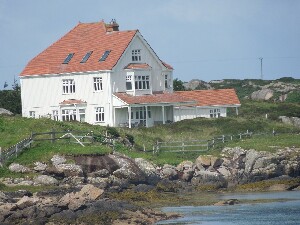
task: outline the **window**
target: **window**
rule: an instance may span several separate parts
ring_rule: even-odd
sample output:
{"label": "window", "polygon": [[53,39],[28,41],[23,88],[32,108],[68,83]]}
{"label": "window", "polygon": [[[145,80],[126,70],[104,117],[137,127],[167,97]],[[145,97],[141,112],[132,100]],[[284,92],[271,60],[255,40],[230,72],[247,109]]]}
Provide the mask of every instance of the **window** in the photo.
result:
{"label": "window", "polygon": [[87,62],[87,61],[93,52],[94,51],[91,51],[87,52],[85,56],[83,58],[80,63],[83,63]]}
{"label": "window", "polygon": [[168,75],[165,75],[165,88],[168,88]]}
{"label": "window", "polygon": [[149,75],[141,76],[142,75],[139,75],[135,76],[135,89],[142,90],[150,89]]}
{"label": "window", "polygon": [[127,75],[126,78],[126,90],[132,90],[132,75]]}
{"label": "window", "polygon": [[74,55],[74,53],[69,53],[68,55],[63,62],[63,64],[68,64]]}
{"label": "window", "polygon": [[35,111],[29,111],[29,117],[31,118],[35,118]]}
{"label": "window", "polygon": [[105,61],[109,54],[110,54],[111,50],[106,50],[102,56],[99,60],[101,63],[101,61]]}
{"label": "window", "polygon": [[75,81],[72,79],[64,79],[63,82],[63,94],[68,94],[75,93]]}
{"label": "window", "polygon": [[103,90],[103,88],[102,77],[94,77],[94,91],[99,91]]}
{"label": "window", "polygon": [[75,121],[76,119],[76,109],[63,109],[62,112],[62,120],[65,121]]}
{"label": "window", "polygon": [[220,109],[211,109],[210,112],[210,118],[219,118],[220,116]]}
{"label": "window", "polygon": [[132,61],[141,61],[141,50],[139,49],[135,49],[137,50],[132,50]]}
{"label": "window", "polygon": [[95,111],[96,115],[96,122],[104,122],[104,107],[97,107]]}
{"label": "window", "polygon": [[59,117],[58,112],[58,110],[53,110],[52,113],[53,120],[58,121]]}
{"label": "window", "polygon": [[79,109],[79,118],[80,122],[85,122],[85,109]]}

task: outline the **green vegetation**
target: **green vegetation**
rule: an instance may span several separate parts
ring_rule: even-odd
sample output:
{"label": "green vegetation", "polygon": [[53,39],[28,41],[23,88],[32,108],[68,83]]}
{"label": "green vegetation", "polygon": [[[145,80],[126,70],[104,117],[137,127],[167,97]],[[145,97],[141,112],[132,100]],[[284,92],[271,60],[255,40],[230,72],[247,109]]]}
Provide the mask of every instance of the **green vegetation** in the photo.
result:
{"label": "green vegetation", "polygon": [[176,78],[173,80],[173,90],[176,91],[184,91],[185,89],[184,84],[183,86],[183,81],[180,80]]}
{"label": "green vegetation", "polygon": [[[53,155],[58,153],[65,154],[77,154],[108,153],[112,151],[111,147],[99,143],[104,140],[103,135],[107,133],[116,139],[115,143],[114,150],[132,157],[141,157],[150,160],[159,165],[166,164],[170,164],[175,165],[184,160],[190,160],[194,161],[199,155],[206,154],[219,155],[221,149],[226,146],[232,147],[236,146],[240,146],[246,149],[253,148],[257,150],[274,151],[280,148],[296,146],[300,147],[299,128],[283,124],[278,120],[278,116],[284,115],[289,116],[300,116],[300,104],[284,103],[256,102],[255,101],[243,100],[237,117],[233,111],[229,110],[227,118],[207,119],[203,118],[199,118],[177,122],[172,124],[160,125],[149,128],[140,127],[131,129],[127,128],[116,128],[96,126],[90,125],[86,123],[72,122],[59,122],[48,119],[35,119],[23,118],[19,116],[0,116],[0,136],[5,138],[0,138],[0,146],[5,149],[30,136],[32,132],[48,132],[52,130],[61,131],[94,131],[95,137],[95,143],[83,147],[78,144],[71,143],[67,140],[60,140],[53,143],[49,141],[37,141],[33,143],[33,147],[25,151],[16,158],[13,158],[10,162],[14,161],[26,165],[30,165],[36,161],[41,161],[48,162]],[[220,135],[234,135],[233,141],[228,141],[223,144],[216,145],[208,151],[200,152],[171,153],[162,151],[157,154],[153,154],[153,148],[157,141],[169,142],[174,141],[207,140]],[[239,140],[237,135],[241,133],[245,133],[247,130],[255,134],[262,133],[268,133],[268,135],[258,136],[243,140]],[[271,136],[273,129],[281,135]],[[134,144],[133,147],[127,146],[128,142]],[[2,171],[5,177],[6,172]],[[265,118],[268,113],[268,119]]]}
{"label": "green vegetation", "polygon": [[15,114],[21,114],[22,110],[21,103],[21,93],[19,89],[19,88],[15,90],[4,90],[0,91],[0,108],[3,108],[8,110]]}

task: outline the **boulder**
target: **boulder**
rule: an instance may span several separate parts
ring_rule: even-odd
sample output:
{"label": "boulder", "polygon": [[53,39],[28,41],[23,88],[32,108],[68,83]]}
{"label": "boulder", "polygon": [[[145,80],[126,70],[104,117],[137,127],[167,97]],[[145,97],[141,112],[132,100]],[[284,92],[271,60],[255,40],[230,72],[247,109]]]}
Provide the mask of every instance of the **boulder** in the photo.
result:
{"label": "boulder", "polygon": [[217,206],[221,206],[232,205],[238,204],[240,202],[236,199],[230,199],[226,200],[223,200],[218,202],[213,205]]}
{"label": "boulder", "polygon": [[197,171],[194,176],[191,180],[192,185],[196,186],[201,185],[210,185],[214,186],[218,188],[222,188],[227,187],[227,182],[225,178],[220,174],[216,172],[202,171]]}
{"label": "boulder", "polygon": [[156,185],[159,181],[160,180],[160,176],[158,172],[157,171],[157,166],[142,158],[136,158],[134,160],[136,164],[143,173],[145,174],[146,178],[146,182],[151,185]]}
{"label": "boulder", "polygon": [[54,155],[51,159],[51,161],[54,166],[65,163],[66,162],[66,158],[62,156],[58,155]]}
{"label": "boulder", "polygon": [[33,169],[38,172],[42,172],[46,170],[47,166],[47,164],[40,162],[35,162],[34,165],[35,165]]}
{"label": "boulder", "polygon": [[273,97],[274,93],[273,90],[269,89],[261,89],[263,90],[254,91],[251,95],[251,99],[256,100],[268,100]]}
{"label": "boulder", "polygon": [[177,171],[175,167],[167,164],[165,164],[161,170],[160,173],[161,178],[172,180],[174,180],[178,179],[178,175]]}
{"label": "boulder", "polygon": [[28,207],[35,205],[39,202],[39,198],[25,196],[21,198],[16,204],[18,208],[19,209],[21,210]]}
{"label": "boulder", "polygon": [[79,176],[79,177],[83,176],[83,171],[81,167],[81,166],[73,164],[69,164],[59,163],[61,164],[56,164],[55,166],[58,171],[59,172],[63,173],[65,177],[74,176]]}
{"label": "boulder", "polygon": [[178,171],[182,172],[186,170],[187,171],[188,171],[194,170],[195,165],[194,164],[192,161],[184,161],[180,163],[176,168]]}
{"label": "boulder", "polygon": [[9,169],[10,171],[19,173],[23,173],[30,172],[30,169],[29,168],[22,165],[16,163],[12,163],[11,165],[10,163]]}
{"label": "boulder", "polygon": [[50,176],[46,175],[40,175],[34,178],[34,184],[37,185],[58,185],[58,180]]}
{"label": "boulder", "polygon": [[14,114],[10,111],[6,109],[2,108],[0,108],[0,115],[12,115]]}
{"label": "boulder", "polygon": [[200,156],[197,158],[195,163],[198,168],[198,165],[205,167],[209,167],[211,164],[211,157],[210,155],[206,155],[204,156]]}
{"label": "boulder", "polygon": [[88,177],[100,177],[104,178],[109,176],[110,174],[110,172],[106,169],[103,169],[93,172],[87,174]]}

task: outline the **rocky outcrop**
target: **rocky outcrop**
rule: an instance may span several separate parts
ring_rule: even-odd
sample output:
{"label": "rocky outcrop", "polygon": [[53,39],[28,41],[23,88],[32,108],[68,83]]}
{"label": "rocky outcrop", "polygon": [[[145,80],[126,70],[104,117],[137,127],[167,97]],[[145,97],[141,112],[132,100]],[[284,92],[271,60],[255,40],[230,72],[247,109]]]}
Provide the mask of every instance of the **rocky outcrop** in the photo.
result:
{"label": "rocky outcrop", "polygon": [[300,127],[300,118],[296,117],[292,117],[280,116],[279,119],[281,119],[282,122],[286,124],[292,125],[296,127]]}
{"label": "rocky outcrop", "polygon": [[30,172],[30,169],[29,168],[24,166],[17,163],[12,163],[11,165],[10,163],[9,169],[10,171],[19,173],[23,173]]}
{"label": "rocky outcrop", "polygon": [[259,90],[252,93],[251,95],[251,99],[256,100],[268,100],[272,98],[274,94],[273,90],[269,89],[266,88],[266,89]]}
{"label": "rocky outcrop", "polygon": [[2,108],[0,108],[0,115],[12,115],[14,114],[10,111],[6,109]]}

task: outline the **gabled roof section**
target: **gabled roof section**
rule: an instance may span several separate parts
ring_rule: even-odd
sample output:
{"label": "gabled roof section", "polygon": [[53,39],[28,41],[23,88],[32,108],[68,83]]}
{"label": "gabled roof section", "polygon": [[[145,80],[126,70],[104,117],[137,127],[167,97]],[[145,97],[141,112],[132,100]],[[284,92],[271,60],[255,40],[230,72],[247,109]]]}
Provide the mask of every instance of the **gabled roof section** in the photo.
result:
{"label": "gabled roof section", "polygon": [[119,93],[114,93],[114,95],[125,103],[129,105],[140,104],[183,104],[188,105],[193,104],[196,102],[193,100],[191,100],[183,96],[179,95],[176,93],[166,93],[160,92],[154,93],[150,95],[133,96],[125,93],[123,92],[117,92]]}
{"label": "gabled roof section", "polygon": [[180,96],[191,100],[195,100],[197,106],[216,106],[229,105],[233,105],[240,106],[240,102],[234,89],[217,89],[213,90],[204,90],[184,91],[179,91],[173,92]]}
{"label": "gabled roof section", "polygon": [[[107,70],[111,70],[116,64],[136,34],[138,30],[118,31],[118,29],[108,29],[111,27],[102,21],[101,22],[91,23],[80,23],[65,35],[42,52],[30,61],[20,75],[21,76],[41,75],[66,73],[81,72]],[[89,51],[93,51],[88,60],[84,63],[80,63],[83,58]],[[99,61],[102,55],[109,50],[110,52],[108,56],[104,61]],[[70,53],[75,53],[67,64],[63,64],[64,61]]]}

